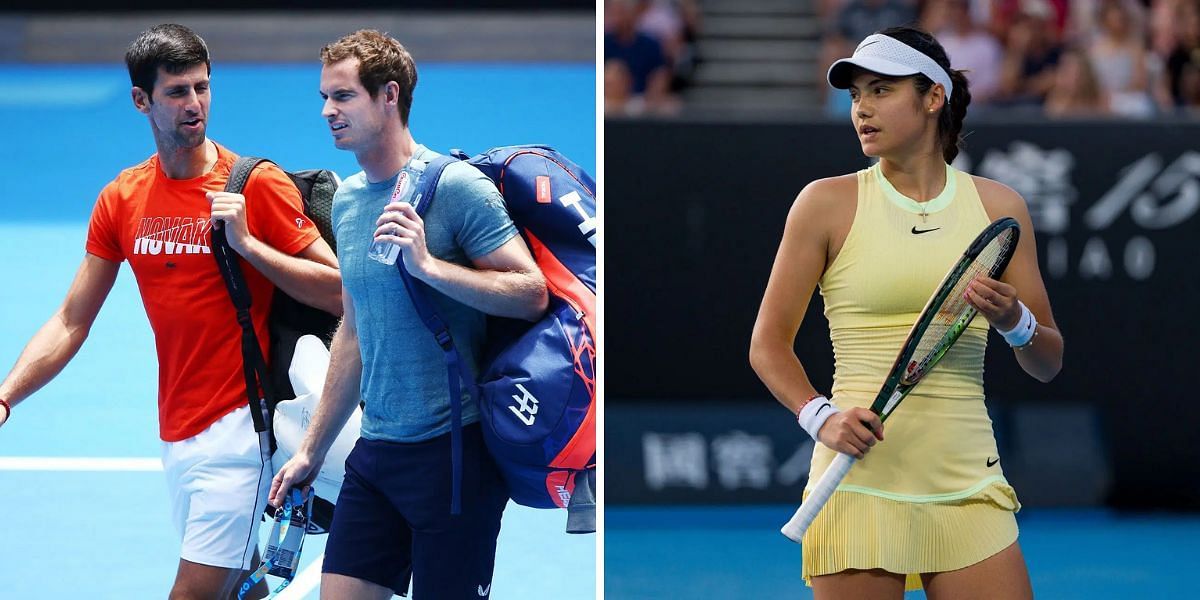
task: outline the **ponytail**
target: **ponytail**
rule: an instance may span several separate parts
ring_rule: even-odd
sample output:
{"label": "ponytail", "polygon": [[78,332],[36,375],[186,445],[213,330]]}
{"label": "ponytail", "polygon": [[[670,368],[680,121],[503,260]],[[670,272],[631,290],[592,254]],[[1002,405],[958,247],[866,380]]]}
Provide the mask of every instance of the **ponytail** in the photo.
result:
{"label": "ponytail", "polygon": [[953,87],[953,92],[947,103],[942,107],[938,120],[938,135],[944,158],[947,164],[953,163],[961,148],[966,147],[961,133],[963,124],[971,97],[964,71],[951,69],[949,73]]}

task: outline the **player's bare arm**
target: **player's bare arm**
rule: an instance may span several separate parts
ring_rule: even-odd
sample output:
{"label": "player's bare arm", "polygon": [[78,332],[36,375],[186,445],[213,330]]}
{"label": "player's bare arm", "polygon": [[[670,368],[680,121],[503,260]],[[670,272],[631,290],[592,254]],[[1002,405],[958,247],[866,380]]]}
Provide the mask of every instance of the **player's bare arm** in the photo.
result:
{"label": "player's bare arm", "polygon": [[[87,337],[98,313],[113,286],[119,270],[119,264],[87,253],[61,306],[35,334],[20,354],[13,368],[0,386],[0,399],[4,399],[10,406],[15,406],[47,383],[60,372],[77,352]],[[9,417],[7,412],[0,408],[0,424]]]}
{"label": "player's bare arm", "polygon": [[305,437],[295,455],[282,467],[273,479],[268,502],[277,507],[281,507],[289,490],[298,485],[307,485],[316,477],[331,446],[358,404],[361,381],[362,361],[354,319],[355,313],[350,295],[343,290],[344,317],[332,340],[330,351],[330,360],[325,387]]}
{"label": "player's bare arm", "polygon": [[426,244],[423,220],[409,203],[399,202],[388,205],[378,221],[374,240],[394,243],[401,247],[404,263],[410,274],[457,301],[491,315],[523,319],[532,321],[540,317],[548,307],[548,297],[545,279],[521,237],[515,236],[495,250],[473,260],[473,269],[438,259],[429,253]]}
{"label": "player's bare arm", "polygon": [[1049,382],[1061,371],[1064,348],[1063,338],[1054,320],[1048,296],[1037,261],[1036,242],[1033,225],[1026,203],[1014,190],[997,182],[977,177],[975,181],[986,210],[992,219],[1008,216],[1016,219],[1024,232],[1009,266],[999,281],[983,278],[973,283],[968,290],[968,299],[993,326],[1002,331],[1012,329],[1021,315],[1019,301],[1027,307],[1037,322],[1036,334],[1028,344],[1014,350],[1017,361],[1026,372],[1040,381]]}
{"label": "player's bare arm", "polygon": [[[795,339],[819,279],[840,248],[841,236],[834,233],[848,228],[843,222],[848,217],[852,220],[856,185],[852,179],[834,178],[815,181],[801,191],[788,214],[784,232],[754,328],[751,341],[750,364],[777,399],[794,414],[810,399],[819,393],[812,384],[794,350]],[[820,442],[838,451],[860,457],[883,436],[883,428],[877,416],[864,408],[853,408],[829,418],[820,429]]]}

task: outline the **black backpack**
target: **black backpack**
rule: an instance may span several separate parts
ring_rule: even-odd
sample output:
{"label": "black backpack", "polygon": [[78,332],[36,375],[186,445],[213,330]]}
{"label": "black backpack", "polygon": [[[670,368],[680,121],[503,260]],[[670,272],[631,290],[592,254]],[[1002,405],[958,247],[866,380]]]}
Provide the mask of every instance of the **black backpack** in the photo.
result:
{"label": "black backpack", "polygon": [[[317,335],[328,348],[339,321],[338,317],[300,302],[279,289],[275,291],[269,317],[270,353],[272,359],[268,365],[261,351],[249,312],[252,300],[238,261],[239,255],[229,246],[224,229],[213,228],[212,233],[212,250],[237,313],[237,319],[242,331],[242,355],[248,402],[264,461],[269,465],[276,446],[271,426],[274,409],[279,402],[295,397],[288,373],[297,341],[303,334]],[[332,200],[339,183],[336,173],[326,170],[307,170],[295,172],[285,172],[297,187],[303,200],[305,214],[313,221],[321,235],[336,253],[336,245],[332,225]],[[252,157],[240,157],[235,162],[223,191],[241,194],[253,170],[260,162],[272,162],[267,159]],[[315,498],[312,517],[309,523],[309,533],[326,533],[332,520],[333,505],[324,499]],[[267,513],[273,516],[275,510],[268,505]]]}

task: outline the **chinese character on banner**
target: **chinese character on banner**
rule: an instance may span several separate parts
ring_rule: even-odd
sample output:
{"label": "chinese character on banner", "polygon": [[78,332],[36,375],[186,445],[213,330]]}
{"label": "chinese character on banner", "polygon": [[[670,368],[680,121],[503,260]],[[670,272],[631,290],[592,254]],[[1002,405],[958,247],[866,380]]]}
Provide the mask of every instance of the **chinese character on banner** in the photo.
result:
{"label": "chinese character on banner", "polygon": [[787,459],[781,463],[776,473],[777,481],[783,486],[794,486],[807,479],[811,464],[811,458],[815,444],[812,439],[804,439],[797,447],[794,453]]}
{"label": "chinese character on banner", "polygon": [[1029,142],[1013,141],[1007,153],[990,149],[978,166],[978,174],[1009,185],[1026,200],[1036,231],[1051,235],[1059,235],[1066,232],[1070,225],[1069,206],[1076,201],[1078,194],[1071,180],[1071,172],[1074,165],[1074,156],[1066,149],[1044,150]]}
{"label": "chinese character on banner", "polygon": [[704,489],[708,487],[708,474],[707,449],[704,435],[695,432],[683,433],[668,433],[646,432],[642,436],[644,468],[647,487],[653,490],[660,490],[668,486]]}
{"label": "chinese character on banner", "polygon": [[741,431],[733,431],[727,434],[716,437],[712,442],[712,446],[714,465],[720,485],[727,489],[751,488],[764,489],[770,486],[774,456],[770,438],[766,436],[753,436]]}

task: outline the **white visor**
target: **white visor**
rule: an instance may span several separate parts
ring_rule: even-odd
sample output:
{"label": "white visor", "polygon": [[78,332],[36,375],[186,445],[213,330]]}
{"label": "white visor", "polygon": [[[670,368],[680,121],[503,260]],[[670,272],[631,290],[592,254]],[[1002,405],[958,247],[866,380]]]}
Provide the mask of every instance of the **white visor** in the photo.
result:
{"label": "white visor", "polygon": [[894,38],[881,34],[872,34],[863,40],[856,49],[852,57],[838,60],[828,69],[827,78],[832,87],[845,90],[850,87],[854,66],[871,72],[887,76],[900,77],[922,74],[945,89],[947,103],[952,95],[953,85],[947,71],[930,57]]}

